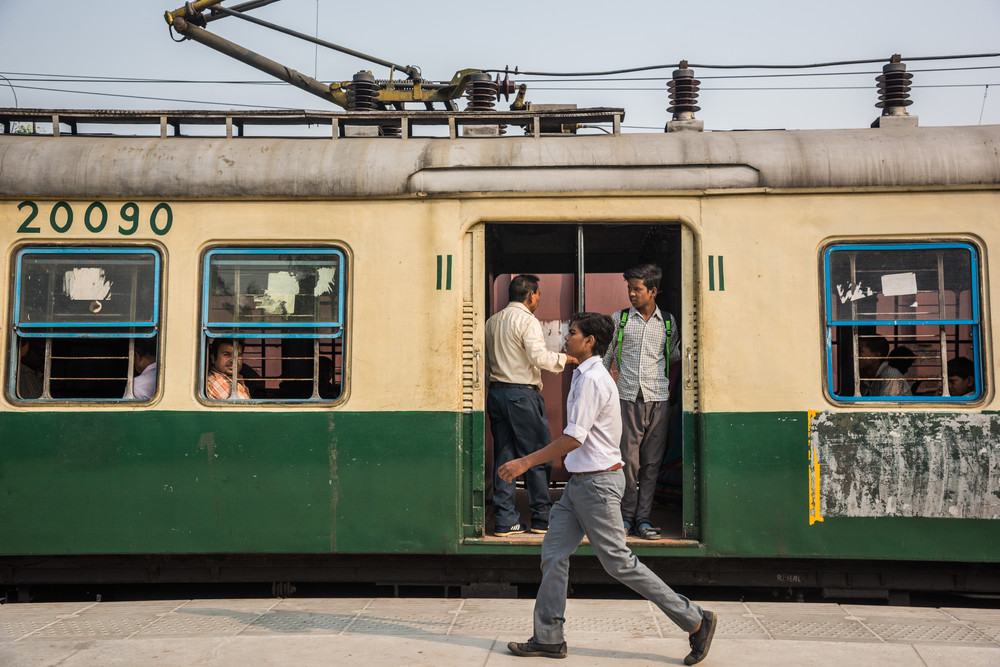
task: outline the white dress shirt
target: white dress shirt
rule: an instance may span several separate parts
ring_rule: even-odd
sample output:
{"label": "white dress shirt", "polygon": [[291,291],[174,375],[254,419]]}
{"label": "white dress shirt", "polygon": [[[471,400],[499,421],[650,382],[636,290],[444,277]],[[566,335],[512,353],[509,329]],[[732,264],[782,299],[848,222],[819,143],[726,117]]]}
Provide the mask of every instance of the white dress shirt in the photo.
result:
{"label": "white dress shirt", "polygon": [[490,382],[530,385],[542,388],[540,368],[557,374],[564,369],[567,355],[546,349],[540,322],[523,303],[513,302],[489,318],[486,323],[485,338],[486,376]]}
{"label": "white dress shirt", "polygon": [[616,384],[598,356],[592,356],[583,362],[573,373],[571,386],[567,400],[567,427],[562,432],[583,444],[566,455],[564,465],[570,473],[601,471],[622,463],[620,444],[622,429],[620,401]]}

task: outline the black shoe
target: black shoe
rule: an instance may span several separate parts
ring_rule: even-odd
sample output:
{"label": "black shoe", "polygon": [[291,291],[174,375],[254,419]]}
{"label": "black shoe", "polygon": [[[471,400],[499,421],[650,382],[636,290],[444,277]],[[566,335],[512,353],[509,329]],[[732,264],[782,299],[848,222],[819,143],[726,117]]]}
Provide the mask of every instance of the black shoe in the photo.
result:
{"label": "black shoe", "polygon": [[536,534],[546,534],[548,530],[548,522],[541,520],[532,520],[530,525],[529,532]]}
{"label": "black shoe", "polygon": [[523,657],[545,657],[561,659],[566,658],[568,654],[566,641],[559,644],[546,644],[536,643],[532,638],[523,643],[513,642],[509,642],[507,646],[509,651],[515,655]]}
{"label": "black shoe", "polygon": [[689,636],[689,643],[692,651],[685,657],[684,662],[687,665],[693,665],[702,661],[706,656],[709,650],[717,625],[717,615],[710,611],[705,611],[702,622],[698,630]]}
{"label": "black shoe", "polygon": [[495,526],[494,535],[499,537],[503,537],[515,534],[524,533],[526,529],[521,523],[517,523],[512,526]]}

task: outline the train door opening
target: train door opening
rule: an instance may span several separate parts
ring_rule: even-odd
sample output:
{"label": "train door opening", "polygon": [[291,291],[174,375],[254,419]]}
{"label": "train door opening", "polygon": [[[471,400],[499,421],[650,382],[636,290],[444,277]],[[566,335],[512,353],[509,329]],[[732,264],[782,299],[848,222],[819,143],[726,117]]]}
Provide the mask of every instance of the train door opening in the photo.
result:
{"label": "train door opening", "polygon": [[[657,303],[661,310],[673,313],[679,325],[682,321],[682,233],[681,224],[507,223],[486,225],[486,317],[506,307],[508,287],[513,276],[524,273],[537,275],[540,280],[541,303],[534,315],[540,320],[548,349],[561,350],[572,312],[587,311],[611,314],[629,306],[624,270],[643,263],[657,264],[663,272]],[[671,418],[666,451],[658,478],[652,521],[659,528],[663,538],[679,538],[687,532],[682,514],[683,444],[680,367],[675,363],[671,370]],[[543,393],[551,438],[556,439],[566,425],[565,403],[572,377],[571,372],[554,374],[542,371]],[[492,499],[493,469],[493,449],[487,416],[485,439],[485,478],[487,499]],[[555,502],[569,477],[561,462],[554,463],[549,492]],[[530,521],[527,493],[520,481],[516,497],[522,525]],[[488,501],[486,505],[486,534],[493,536],[492,504]]]}

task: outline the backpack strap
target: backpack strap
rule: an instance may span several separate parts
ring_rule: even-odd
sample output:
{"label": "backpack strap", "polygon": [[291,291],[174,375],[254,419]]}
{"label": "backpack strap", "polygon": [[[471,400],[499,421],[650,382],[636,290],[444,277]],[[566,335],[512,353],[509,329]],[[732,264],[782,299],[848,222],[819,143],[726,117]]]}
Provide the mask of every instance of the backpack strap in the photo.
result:
{"label": "backpack strap", "polygon": [[[629,310],[622,309],[621,314],[617,339],[617,359],[619,370],[621,367],[621,358],[624,329],[628,318]],[[665,328],[665,353],[666,365],[669,369],[670,359],[671,327],[670,314],[663,318],[663,312],[661,309],[661,317],[663,320]]]}
{"label": "backpack strap", "polygon": [[624,329],[626,324],[629,312],[626,308],[621,311],[620,323],[618,331],[617,344],[617,359],[619,370],[621,367],[621,359],[623,336]]}
{"label": "backpack strap", "polygon": [[[663,319],[665,327],[665,355],[666,365],[669,370],[670,363],[670,354],[671,334],[672,336],[671,327],[670,315],[668,312]],[[663,311],[661,311],[661,318],[663,315]]]}

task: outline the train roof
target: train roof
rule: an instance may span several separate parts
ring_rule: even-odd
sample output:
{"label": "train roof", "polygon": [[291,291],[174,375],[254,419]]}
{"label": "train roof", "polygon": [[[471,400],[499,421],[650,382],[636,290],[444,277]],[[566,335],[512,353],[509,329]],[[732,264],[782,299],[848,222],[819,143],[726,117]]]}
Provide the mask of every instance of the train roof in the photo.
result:
{"label": "train roof", "polygon": [[[920,127],[908,123],[865,129],[821,130],[773,130],[718,132],[688,131],[636,134],[618,132],[620,117],[605,110],[604,118],[613,118],[615,132],[605,135],[462,137],[379,137],[319,138],[162,136],[158,137],[0,135],[0,195],[16,197],[107,198],[315,198],[388,197],[485,193],[726,191],[735,189],[940,188],[1000,185],[1000,126]],[[342,114],[325,114],[346,123],[357,118]]]}

